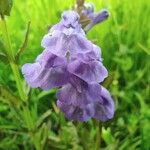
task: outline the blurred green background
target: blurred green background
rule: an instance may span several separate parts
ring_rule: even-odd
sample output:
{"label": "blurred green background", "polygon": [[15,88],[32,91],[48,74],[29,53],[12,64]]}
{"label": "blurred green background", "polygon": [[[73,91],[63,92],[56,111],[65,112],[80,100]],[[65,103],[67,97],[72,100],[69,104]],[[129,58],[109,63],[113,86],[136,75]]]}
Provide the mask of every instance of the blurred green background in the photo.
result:
{"label": "blurred green background", "polygon": [[[90,40],[95,40],[102,50],[102,55],[104,59],[104,64],[108,69],[109,73],[109,77],[103,84],[111,93],[115,100],[116,109],[115,116],[112,120],[103,124],[102,130],[101,149],[108,150],[150,150],[150,65],[150,5],[149,0],[90,0],[95,4],[97,12],[98,11],[103,8],[107,8],[111,14],[108,20],[93,28],[87,35]],[[32,89],[29,94],[29,109],[34,123],[40,118],[44,123],[46,131],[41,130],[40,136],[43,137],[47,132],[47,137],[44,141],[44,150],[58,150],[93,150],[93,146],[96,141],[96,134],[98,130],[94,120],[91,120],[86,123],[69,122],[57,108],[55,104],[56,100],[55,94],[55,90],[48,91],[46,92],[39,89]],[[55,24],[59,21],[61,12],[69,9],[75,4],[75,0],[14,0],[11,16],[6,19],[14,53],[15,55],[24,39],[28,21],[31,21],[31,25],[28,45],[20,60],[20,67],[25,63],[34,61],[37,55],[41,53],[43,49],[40,44],[43,35],[47,33],[49,26]],[[33,143],[30,137],[34,132],[27,131],[26,125],[21,117],[20,117],[15,114],[21,114],[16,109],[5,102],[13,99],[11,94],[6,93],[0,91],[0,150],[33,150],[34,148]],[[0,61],[0,84],[12,91],[15,96],[18,95],[13,75],[9,65]],[[47,117],[43,119],[39,117],[46,112]],[[25,81],[23,81],[23,85],[25,85]]]}

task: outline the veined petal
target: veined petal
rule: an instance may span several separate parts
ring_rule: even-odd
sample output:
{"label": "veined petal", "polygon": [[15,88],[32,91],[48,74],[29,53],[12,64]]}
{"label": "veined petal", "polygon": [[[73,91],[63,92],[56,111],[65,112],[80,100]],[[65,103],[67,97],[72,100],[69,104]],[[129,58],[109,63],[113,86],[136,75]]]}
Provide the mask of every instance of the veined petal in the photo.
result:
{"label": "veined petal", "polygon": [[87,62],[80,60],[77,60],[70,62],[68,66],[68,71],[73,74],[77,76],[83,80],[89,83],[96,82],[100,83],[101,82],[108,76],[108,73],[106,69],[100,61],[91,61]]}
{"label": "veined petal", "polygon": [[62,87],[57,94],[57,98],[62,102],[63,102],[74,105],[75,106],[79,106],[84,107],[88,104],[93,103],[95,100],[95,102],[99,100],[98,97],[100,97],[100,93],[101,89],[100,85],[97,83],[92,84],[88,84],[83,81],[82,80],[79,85],[79,81],[78,83],[77,80],[81,80],[79,77],[78,79],[73,82],[74,81],[70,81],[72,82]]}
{"label": "veined petal", "polygon": [[57,100],[57,105],[61,110],[62,111],[64,112],[66,117],[70,120],[74,120],[84,122],[88,121],[91,117],[91,113],[90,115],[91,112],[88,110],[88,106],[87,104],[87,109],[85,108],[83,109],[77,106],[74,106],[70,104],[64,103],[59,100]]}
{"label": "veined petal", "polygon": [[38,57],[37,62],[36,62],[32,64],[25,64],[22,68],[22,72],[27,82],[30,86],[36,88],[34,87],[39,87],[45,90],[47,90],[53,88],[59,87],[67,83],[68,81],[68,74],[66,68],[66,60],[65,62],[64,58],[60,58],[51,53],[47,51],[45,51]]}
{"label": "veined petal", "polygon": [[69,49],[68,44],[68,40],[69,40],[67,36],[63,33],[60,33],[54,36],[51,36],[47,35],[43,38],[42,42],[42,46],[48,51],[49,51],[57,56],[62,57],[64,57]]}
{"label": "veined petal", "polygon": [[101,99],[100,97],[99,102],[94,103],[93,107],[94,107],[95,112],[93,117],[97,119],[102,121],[106,121],[113,118],[114,114],[114,102],[110,94],[106,88],[102,87],[101,94]]}
{"label": "veined petal", "polygon": [[[62,110],[67,118],[71,120],[84,121],[86,121],[90,119],[91,118],[95,118],[102,121],[106,121],[112,118],[114,114],[114,103],[109,92],[103,87],[96,83],[90,84],[85,83],[83,84],[84,81],[80,80],[79,78],[75,78],[74,82],[71,82],[71,83],[64,86],[57,94],[58,101],[57,102],[58,107]],[[81,84],[80,86],[78,85]]]}
{"label": "veined petal", "polygon": [[87,39],[86,37],[79,35],[72,35],[70,39],[69,48],[70,51],[72,56],[77,54],[81,52],[85,52],[93,49],[93,43],[88,40]]}

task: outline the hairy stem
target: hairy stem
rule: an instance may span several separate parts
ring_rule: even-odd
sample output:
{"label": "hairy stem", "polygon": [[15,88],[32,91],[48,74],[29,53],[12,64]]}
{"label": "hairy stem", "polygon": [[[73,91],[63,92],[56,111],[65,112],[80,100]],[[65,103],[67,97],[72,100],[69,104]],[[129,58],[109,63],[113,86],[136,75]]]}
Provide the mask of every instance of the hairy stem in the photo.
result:
{"label": "hairy stem", "polygon": [[11,44],[10,39],[8,32],[7,25],[5,19],[5,17],[1,15],[1,25],[2,35],[3,37],[6,50],[7,51],[5,51],[7,55],[9,60],[12,61],[13,59],[13,53]]}
{"label": "hairy stem", "polygon": [[[6,48],[5,52],[9,61],[13,74],[16,82],[16,84],[20,98],[27,103],[27,97],[23,89],[21,76],[20,73],[18,65],[16,62],[14,57],[12,48],[10,38],[8,31],[6,22],[5,17],[1,15],[1,21],[0,19],[1,23],[2,33],[4,41],[5,47]],[[29,129],[29,135],[30,133],[30,132],[34,131],[35,125],[34,127],[34,123],[32,119],[32,115],[31,114],[28,106],[23,106],[23,118],[25,122],[27,125],[28,131]],[[36,150],[42,150],[41,145],[40,147],[40,142],[36,140],[36,137],[37,138],[35,134],[32,134],[31,137],[31,139],[35,139],[33,140],[34,147],[35,145]]]}
{"label": "hairy stem", "polygon": [[20,97],[24,102],[27,98],[25,94],[22,86],[22,82],[19,70],[19,68],[14,59],[13,52],[11,44],[10,37],[8,31],[6,22],[5,17],[1,15],[1,22],[2,34],[3,36],[6,49],[6,52],[8,59],[9,60],[12,71],[13,72],[17,87]]}

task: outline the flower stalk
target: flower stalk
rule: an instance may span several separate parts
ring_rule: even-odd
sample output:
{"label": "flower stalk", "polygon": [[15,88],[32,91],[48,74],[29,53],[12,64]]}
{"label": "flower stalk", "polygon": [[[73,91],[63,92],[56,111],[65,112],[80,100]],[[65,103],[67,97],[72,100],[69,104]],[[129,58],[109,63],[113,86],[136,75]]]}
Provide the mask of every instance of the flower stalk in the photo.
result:
{"label": "flower stalk", "polygon": [[[10,36],[9,35],[7,26],[5,18],[5,16],[1,14],[0,16],[1,18],[0,23],[2,31],[3,41],[4,39],[5,51],[5,55],[6,55],[12,70],[16,84],[19,95],[23,103],[23,100],[25,103],[23,104],[22,102],[22,108],[24,108],[19,110],[22,111],[22,117],[24,121],[27,126],[28,130],[28,132],[31,138],[36,149],[37,150],[41,150],[43,149],[39,141],[41,141],[41,137],[38,137],[40,139],[37,139],[38,133],[39,135],[39,131],[34,132],[36,128],[33,120],[32,119],[32,115],[30,110],[27,104],[27,97],[23,89],[22,81],[20,73],[18,64],[17,63],[15,56],[14,58],[13,50],[11,44]],[[22,52],[27,43],[27,36],[24,44],[21,50]],[[43,128],[39,128],[40,131]],[[28,24],[28,28],[29,30],[29,26]],[[21,54],[17,55],[18,56]]]}
{"label": "flower stalk", "polygon": [[6,21],[4,16],[2,14],[1,17],[1,23],[2,33],[4,41],[5,46],[6,48],[6,52],[5,50],[8,60],[9,60],[12,71],[13,72],[16,83],[20,98],[24,101],[26,101],[27,97],[24,92],[22,85],[21,77],[20,75],[19,68],[15,61],[12,48],[10,38],[7,27]]}
{"label": "flower stalk", "polygon": [[95,146],[95,150],[99,150],[101,145],[101,141],[102,129],[102,123],[98,121],[96,121],[97,131],[96,139]]}

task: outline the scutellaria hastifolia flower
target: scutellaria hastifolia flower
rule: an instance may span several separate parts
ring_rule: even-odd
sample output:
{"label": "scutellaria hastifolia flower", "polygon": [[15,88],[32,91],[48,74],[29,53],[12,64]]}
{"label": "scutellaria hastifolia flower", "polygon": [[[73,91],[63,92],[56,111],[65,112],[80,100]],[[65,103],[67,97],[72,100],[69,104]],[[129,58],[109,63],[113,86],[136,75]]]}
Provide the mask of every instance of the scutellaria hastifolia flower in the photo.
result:
{"label": "scutellaria hastifolia flower", "polygon": [[[40,88],[44,90],[49,90],[53,88],[59,88],[59,91],[57,93],[57,105],[69,120],[84,121],[88,121],[91,117],[101,121],[106,121],[114,117],[114,103],[112,98],[110,94],[107,89],[100,85],[108,75],[107,69],[103,66],[101,55],[101,51],[99,47],[87,39],[85,32],[92,28],[95,25],[108,17],[105,10],[95,15],[93,5],[87,5],[83,4],[79,8],[79,5],[73,10],[66,11],[62,14],[60,22],[52,27],[49,31],[43,38],[41,44],[44,49],[44,51],[39,55],[34,63],[28,63],[22,66],[22,71],[23,75],[29,86],[33,88]],[[84,18],[87,21],[83,21]],[[82,21],[84,24],[81,25]]]}

